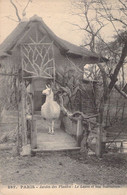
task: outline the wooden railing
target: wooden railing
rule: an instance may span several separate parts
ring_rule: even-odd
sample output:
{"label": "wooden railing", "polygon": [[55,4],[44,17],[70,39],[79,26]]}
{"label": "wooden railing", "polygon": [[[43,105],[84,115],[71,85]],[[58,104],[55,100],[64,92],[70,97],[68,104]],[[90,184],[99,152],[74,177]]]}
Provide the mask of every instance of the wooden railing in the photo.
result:
{"label": "wooden railing", "polygon": [[[81,152],[86,152],[88,150],[87,145],[88,147],[87,140],[88,136],[91,130],[91,124],[96,123],[94,124],[98,124],[95,122],[94,123],[92,119],[97,117],[99,115],[97,114],[90,114],[92,115],[85,114],[81,112],[77,111],[73,113],[69,112],[61,103],[61,112],[63,112],[64,116],[67,116],[69,120],[73,121],[72,122],[76,123],[76,135],[77,147],[79,147],[81,148]],[[31,135],[30,139],[31,149],[36,149],[37,147],[37,120],[41,120],[42,119],[41,115],[36,115],[32,114],[30,118],[27,118],[27,123],[29,123],[30,129],[30,135]],[[95,152],[98,156],[98,142],[96,145]],[[97,143],[99,140],[98,131],[97,134]],[[84,128],[84,126],[87,126],[87,128]]]}

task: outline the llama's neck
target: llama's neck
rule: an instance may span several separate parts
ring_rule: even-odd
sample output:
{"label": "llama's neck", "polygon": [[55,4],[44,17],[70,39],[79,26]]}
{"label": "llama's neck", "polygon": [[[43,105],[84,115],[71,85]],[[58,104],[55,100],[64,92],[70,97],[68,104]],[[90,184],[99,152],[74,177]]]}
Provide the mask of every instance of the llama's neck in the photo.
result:
{"label": "llama's neck", "polygon": [[50,102],[54,100],[54,96],[52,90],[49,96],[48,94],[46,97],[46,102]]}

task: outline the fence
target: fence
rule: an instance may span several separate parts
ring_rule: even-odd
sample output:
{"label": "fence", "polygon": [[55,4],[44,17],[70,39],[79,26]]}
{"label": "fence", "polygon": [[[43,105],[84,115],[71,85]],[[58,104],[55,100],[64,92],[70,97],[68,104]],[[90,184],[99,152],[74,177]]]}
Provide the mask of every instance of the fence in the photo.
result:
{"label": "fence", "polygon": [[113,90],[111,93],[106,105],[105,104],[104,119],[104,125],[106,126],[110,126],[115,122],[120,121],[118,120],[123,120],[127,118],[127,99],[126,99],[114,89]]}

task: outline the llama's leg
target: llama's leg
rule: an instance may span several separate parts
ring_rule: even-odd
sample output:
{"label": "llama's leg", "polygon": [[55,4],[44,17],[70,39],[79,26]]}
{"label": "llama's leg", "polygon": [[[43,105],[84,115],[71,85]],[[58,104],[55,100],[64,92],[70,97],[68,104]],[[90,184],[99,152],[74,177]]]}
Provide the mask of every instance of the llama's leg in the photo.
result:
{"label": "llama's leg", "polygon": [[48,133],[51,134],[52,132],[51,125],[51,121],[48,121],[49,131]]}
{"label": "llama's leg", "polygon": [[54,134],[54,120],[52,120],[52,128],[51,126],[52,130],[52,134]]}
{"label": "llama's leg", "polygon": [[52,132],[50,125],[49,128],[48,134],[51,134]]}
{"label": "llama's leg", "polygon": [[47,133],[52,134],[52,121],[50,119],[48,122],[49,130],[49,132]]}

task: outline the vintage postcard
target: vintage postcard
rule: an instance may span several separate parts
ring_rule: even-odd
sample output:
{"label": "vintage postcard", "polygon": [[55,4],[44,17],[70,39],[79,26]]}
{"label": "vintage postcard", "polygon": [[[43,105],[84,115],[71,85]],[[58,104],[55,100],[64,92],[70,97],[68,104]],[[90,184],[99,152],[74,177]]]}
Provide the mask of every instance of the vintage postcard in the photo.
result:
{"label": "vintage postcard", "polygon": [[127,195],[127,75],[127,7],[126,0],[21,0],[0,0],[0,195],[13,194],[17,195],[24,194],[56,194],[60,193],[71,194],[103,194]]}

